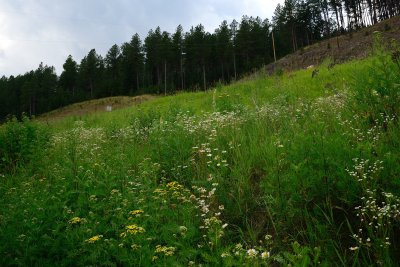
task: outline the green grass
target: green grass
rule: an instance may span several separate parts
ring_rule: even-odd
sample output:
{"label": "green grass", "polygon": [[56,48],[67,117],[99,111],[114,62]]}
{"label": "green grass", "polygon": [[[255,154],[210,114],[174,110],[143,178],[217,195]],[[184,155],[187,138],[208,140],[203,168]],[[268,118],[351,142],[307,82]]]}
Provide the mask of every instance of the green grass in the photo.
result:
{"label": "green grass", "polygon": [[0,217],[0,266],[7,266],[249,266],[289,265],[294,266],[365,266],[380,263],[386,266],[397,266],[400,247],[396,238],[399,234],[400,174],[400,152],[398,116],[400,70],[388,53],[378,49],[374,57],[328,68],[329,62],[318,67],[319,74],[312,79],[312,69],[268,77],[262,71],[228,86],[218,86],[207,92],[185,93],[151,100],[138,106],[105,113],[66,118],[48,125],[32,121],[6,123],[0,129],[1,152]]}

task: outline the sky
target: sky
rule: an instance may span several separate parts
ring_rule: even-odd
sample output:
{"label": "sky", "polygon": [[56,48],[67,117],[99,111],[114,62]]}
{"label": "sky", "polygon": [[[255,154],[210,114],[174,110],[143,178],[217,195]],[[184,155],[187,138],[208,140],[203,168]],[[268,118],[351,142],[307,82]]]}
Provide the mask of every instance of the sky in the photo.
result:
{"label": "sky", "polygon": [[8,77],[12,75],[16,76],[38,68],[41,61],[46,65],[55,67],[57,74],[61,74],[63,64],[70,54],[78,63],[93,47],[99,55],[104,56],[113,44],[121,45],[122,43],[130,41],[131,37],[137,32],[143,41],[149,30],[160,26],[162,30],[173,34],[180,23],[185,31],[189,31],[191,26],[203,24],[206,31],[213,32],[224,19],[229,23],[235,18],[238,22],[243,15],[271,19],[278,2],[282,4],[285,0],[120,0],[0,0],[0,77],[4,75]]}

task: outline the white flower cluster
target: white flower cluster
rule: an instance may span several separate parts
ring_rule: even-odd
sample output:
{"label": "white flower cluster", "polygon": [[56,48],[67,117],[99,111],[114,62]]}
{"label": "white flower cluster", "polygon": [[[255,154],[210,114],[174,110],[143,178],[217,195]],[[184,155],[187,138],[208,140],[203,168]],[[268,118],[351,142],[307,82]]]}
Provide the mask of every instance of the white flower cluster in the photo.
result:
{"label": "white flower cluster", "polygon": [[383,169],[382,164],[383,162],[378,160],[371,164],[369,160],[358,159],[353,159],[355,163],[354,170],[348,170],[348,173],[360,183],[363,194],[361,198],[362,205],[355,207],[356,214],[360,221],[360,228],[358,229],[358,233],[353,234],[353,237],[360,246],[350,248],[352,251],[356,250],[363,245],[370,247],[374,245],[381,247],[387,247],[391,244],[387,229],[389,228],[390,224],[396,221],[400,218],[400,198],[390,193],[384,192],[378,193],[375,185],[379,171]]}

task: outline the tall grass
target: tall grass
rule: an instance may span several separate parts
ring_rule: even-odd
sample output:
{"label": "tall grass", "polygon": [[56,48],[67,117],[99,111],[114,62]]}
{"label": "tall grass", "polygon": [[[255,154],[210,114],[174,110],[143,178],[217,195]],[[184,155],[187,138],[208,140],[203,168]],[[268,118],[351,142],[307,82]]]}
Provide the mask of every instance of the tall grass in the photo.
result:
{"label": "tall grass", "polygon": [[[38,137],[27,139],[18,134],[12,137],[40,149],[19,149],[19,154],[31,160],[19,160],[18,168],[1,168],[1,179],[14,183],[1,182],[0,227],[0,265],[72,266],[89,265],[136,266],[265,266],[274,265],[309,266],[364,266],[375,265],[396,266],[400,256],[398,240],[400,195],[399,168],[398,82],[400,73],[396,60],[387,50],[379,49],[372,58],[327,68],[329,64],[319,66],[319,74],[312,78],[312,69],[268,77],[261,72],[227,87],[220,87],[205,93],[184,93],[154,100],[139,106],[104,114],[84,117],[79,120],[68,118],[50,126],[11,122],[1,128],[3,133],[28,124],[44,130],[47,142],[37,142]],[[11,136],[2,134],[8,143]]]}

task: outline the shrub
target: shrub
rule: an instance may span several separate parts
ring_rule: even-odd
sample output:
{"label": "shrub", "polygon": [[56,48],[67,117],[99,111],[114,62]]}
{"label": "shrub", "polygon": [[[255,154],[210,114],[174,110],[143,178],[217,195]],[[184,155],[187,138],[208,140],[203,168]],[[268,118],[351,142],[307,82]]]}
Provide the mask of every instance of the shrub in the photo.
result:
{"label": "shrub", "polygon": [[0,171],[8,172],[14,170],[20,165],[27,163],[35,157],[36,153],[43,149],[49,133],[41,126],[30,121],[27,117],[23,117],[21,121],[19,121],[15,118],[9,119],[0,129]]}
{"label": "shrub", "polygon": [[[356,98],[360,107],[362,107],[364,114],[366,114],[370,121],[375,119],[382,114],[396,117],[397,118],[399,114],[398,102],[400,101],[400,94],[398,82],[400,74],[395,56],[383,45],[380,35],[378,33],[375,37],[375,41],[372,59],[370,64],[369,71],[359,77],[356,82]],[[397,50],[396,44],[392,44],[392,49]]]}

